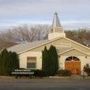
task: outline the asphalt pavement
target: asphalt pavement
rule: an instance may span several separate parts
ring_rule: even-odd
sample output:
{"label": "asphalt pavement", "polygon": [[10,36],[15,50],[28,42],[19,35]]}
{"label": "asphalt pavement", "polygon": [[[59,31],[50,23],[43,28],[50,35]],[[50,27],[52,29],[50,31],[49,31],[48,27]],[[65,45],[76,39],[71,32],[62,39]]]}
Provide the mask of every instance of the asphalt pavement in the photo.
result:
{"label": "asphalt pavement", "polygon": [[25,79],[20,78],[22,79],[15,79],[9,78],[11,79],[0,79],[0,90],[90,90],[90,79],[76,79],[68,78],[69,79],[65,78],[67,79],[55,78],[51,78],[37,79],[27,79],[29,78]]}

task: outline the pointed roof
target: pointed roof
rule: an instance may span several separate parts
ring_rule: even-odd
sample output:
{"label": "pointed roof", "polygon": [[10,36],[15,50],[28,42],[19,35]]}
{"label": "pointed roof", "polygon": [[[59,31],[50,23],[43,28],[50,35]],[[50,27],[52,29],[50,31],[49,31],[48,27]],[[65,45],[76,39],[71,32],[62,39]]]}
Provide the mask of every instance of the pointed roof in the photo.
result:
{"label": "pointed roof", "polygon": [[57,12],[55,12],[54,15],[52,26],[52,31],[50,31],[54,33],[55,32],[62,32],[63,33],[64,32],[59,20],[59,18]]}
{"label": "pointed roof", "polygon": [[[70,42],[70,43],[73,43],[74,45],[77,45],[78,47],[66,47],[66,48],[65,47],[57,47],[57,49],[60,48],[60,53],[59,54],[62,54],[69,51],[74,50],[74,49],[77,50],[81,52],[84,53],[83,51],[80,50],[79,47],[82,47],[83,49],[87,51],[85,52],[87,55],[90,55],[90,48],[87,47],[79,43],[68,38],[65,37],[65,38],[56,38],[52,40],[34,41],[34,42],[27,42],[27,43],[19,44],[11,47],[13,47],[7,48],[7,50],[12,52],[16,52],[17,54],[21,54],[25,52],[30,51],[34,49],[42,47],[42,46],[46,46],[49,45],[49,44],[52,45],[52,42],[54,44],[53,42],[60,40],[62,41],[63,39]],[[88,49],[88,52],[87,52]],[[62,43],[61,43],[62,44]],[[59,45],[59,44],[58,44]],[[42,51],[42,50],[41,50]],[[88,53],[89,52],[89,53]]]}
{"label": "pointed roof", "polygon": [[56,27],[61,27],[61,25],[59,21],[59,18],[57,12],[55,12],[54,15],[52,26],[55,28]]}
{"label": "pointed roof", "polygon": [[59,20],[59,19],[58,15],[55,11],[53,21],[50,33],[48,35],[48,40],[49,40],[59,37],[65,37],[66,36],[64,32],[63,28],[60,23]]}

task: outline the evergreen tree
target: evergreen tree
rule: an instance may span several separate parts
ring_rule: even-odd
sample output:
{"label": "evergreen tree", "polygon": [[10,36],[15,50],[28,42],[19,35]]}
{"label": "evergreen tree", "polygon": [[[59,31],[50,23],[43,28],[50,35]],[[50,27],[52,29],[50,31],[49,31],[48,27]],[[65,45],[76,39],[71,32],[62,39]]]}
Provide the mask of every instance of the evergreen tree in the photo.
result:
{"label": "evergreen tree", "polygon": [[55,47],[51,45],[48,51],[46,47],[45,47],[43,52],[42,53],[42,67],[43,71],[47,74],[46,75],[50,76],[51,74],[51,76],[56,74],[56,73],[58,69],[58,55]]}
{"label": "evergreen tree", "polygon": [[42,70],[46,73],[44,74],[48,75],[48,69],[49,65],[48,60],[48,51],[46,47],[46,45],[43,52],[42,50]]}
{"label": "evergreen tree", "polygon": [[7,50],[5,49],[4,49],[1,54],[1,75],[6,75],[8,70],[8,61],[7,60],[9,59]]}
{"label": "evergreen tree", "polygon": [[55,75],[58,70],[58,55],[56,49],[52,44],[49,49],[49,70],[50,74],[49,72],[50,75]]}
{"label": "evergreen tree", "polygon": [[10,74],[14,69],[19,68],[19,62],[18,55],[17,54],[13,52],[8,52],[5,48],[0,54],[0,75],[10,75]]}

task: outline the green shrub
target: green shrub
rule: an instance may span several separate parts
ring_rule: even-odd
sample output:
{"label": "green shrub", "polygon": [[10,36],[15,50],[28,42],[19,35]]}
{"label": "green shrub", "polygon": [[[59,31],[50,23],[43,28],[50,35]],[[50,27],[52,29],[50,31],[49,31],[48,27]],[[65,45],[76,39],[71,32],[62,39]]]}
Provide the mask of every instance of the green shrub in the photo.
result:
{"label": "green shrub", "polygon": [[84,67],[84,72],[86,72],[89,77],[90,75],[90,68],[89,64],[86,64]]}
{"label": "green shrub", "polygon": [[57,51],[55,46],[51,45],[49,49],[47,49],[46,45],[44,49],[42,52],[42,70],[45,72],[46,76],[54,76],[58,70],[59,66],[58,60],[58,56]]}
{"label": "green shrub", "polygon": [[34,76],[37,77],[44,77],[45,76],[45,72],[42,70],[37,70],[39,69],[35,70],[32,70],[33,73],[34,71]]}
{"label": "green shrub", "polygon": [[13,70],[14,72],[14,70],[19,68],[19,59],[17,53],[13,52],[10,52],[5,49],[0,53],[0,75],[4,75],[5,76],[10,75]]}
{"label": "green shrub", "polygon": [[57,73],[58,76],[71,76],[71,72],[68,70],[59,70]]}

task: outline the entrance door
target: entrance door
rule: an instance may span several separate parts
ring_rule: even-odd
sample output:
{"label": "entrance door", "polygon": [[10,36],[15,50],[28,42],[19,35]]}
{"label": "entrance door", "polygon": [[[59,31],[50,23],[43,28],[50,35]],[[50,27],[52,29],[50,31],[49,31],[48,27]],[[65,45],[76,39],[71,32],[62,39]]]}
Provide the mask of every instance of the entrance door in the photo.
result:
{"label": "entrance door", "polygon": [[80,60],[76,57],[72,56],[74,57],[70,57],[66,59],[65,64],[65,68],[66,70],[70,70],[73,75],[80,75],[81,71],[81,64]]}

